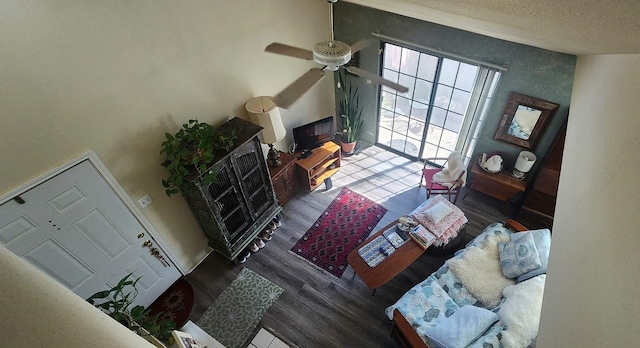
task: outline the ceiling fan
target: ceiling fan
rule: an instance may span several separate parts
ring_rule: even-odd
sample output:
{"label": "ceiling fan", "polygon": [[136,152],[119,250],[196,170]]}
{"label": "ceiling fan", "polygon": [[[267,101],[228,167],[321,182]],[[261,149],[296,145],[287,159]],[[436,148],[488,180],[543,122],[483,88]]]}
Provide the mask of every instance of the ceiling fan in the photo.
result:
{"label": "ceiling fan", "polygon": [[407,92],[408,88],[388,80],[384,79],[376,74],[351,66],[345,66],[351,59],[352,55],[366,47],[370,42],[367,40],[361,40],[352,45],[349,45],[343,42],[334,40],[333,19],[333,4],[339,0],[327,0],[330,6],[331,28],[331,40],[315,44],[313,51],[284,44],[275,42],[267,46],[265,50],[267,52],[298,58],[315,61],[324,66],[321,68],[312,68],[274,97],[274,101],[277,106],[285,109],[289,107],[305,93],[325,76],[325,70],[337,71],[340,67],[351,73],[365,78],[376,84],[384,85],[403,93]]}

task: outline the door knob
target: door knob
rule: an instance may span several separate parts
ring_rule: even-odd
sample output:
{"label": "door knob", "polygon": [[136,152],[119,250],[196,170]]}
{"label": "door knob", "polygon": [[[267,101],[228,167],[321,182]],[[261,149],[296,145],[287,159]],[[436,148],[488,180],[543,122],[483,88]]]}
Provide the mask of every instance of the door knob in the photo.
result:
{"label": "door knob", "polygon": [[146,242],[145,240],[142,246],[147,247],[148,247],[152,246],[152,242],[150,240],[146,240]]}
{"label": "door knob", "polygon": [[139,239],[143,237],[144,237],[145,234],[141,232],[141,233],[138,234],[137,237]]}

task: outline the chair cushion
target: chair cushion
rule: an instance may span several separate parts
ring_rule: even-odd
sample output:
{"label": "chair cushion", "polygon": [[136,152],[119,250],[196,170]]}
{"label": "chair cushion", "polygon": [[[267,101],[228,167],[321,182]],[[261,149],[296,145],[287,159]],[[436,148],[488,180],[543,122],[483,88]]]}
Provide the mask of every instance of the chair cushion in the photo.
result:
{"label": "chair cushion", "polygon": [[441,171],[441,169],[437,168],[426,168],[424,169],[423,170],[423,175],[425,179],[426,183],[426,187],[432,190],[447,191],[449,190],[449,188],[440,184],[436,183],[433,182],[433,175]]}

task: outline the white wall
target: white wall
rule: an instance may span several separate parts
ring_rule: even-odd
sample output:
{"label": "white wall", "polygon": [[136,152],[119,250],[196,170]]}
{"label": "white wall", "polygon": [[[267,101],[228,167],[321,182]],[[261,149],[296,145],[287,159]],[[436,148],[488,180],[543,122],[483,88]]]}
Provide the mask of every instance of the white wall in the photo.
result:
{"label": "white wall", "polygon": [[638,269],[640,262],[640,215],[638,211],[640,204],[640,99],[640,55],[622,55],[580,56],[577,63],[553,232],[553,239],[541,318],[538,347],[636,347],[640,341],[640,332],[638,328],[640,308],[640,273]]}
{"label": "white wall", "polygon": [[1,246],[0,247],[0,327],[0,346],[5,347],[96,347],[154,347],[151,344],[53,280],[42,272]]}
{"label": "white wall", "polygon": [[[184,269],[191,269],[207,252],[206,240],[181,195],[166,197],[160,180],[166,176],[159,153],[165,132],[173,133],[190,118],[197,118],[215,125],[225,121],[231,115],[246,117],[243,103],[255,96],[276,94],[316,63],[265,53],[263,47],[274,41],[311,48],[314,43],[329,38],[329,19],[326,2],[314,0],[224,1],[181,1],[159,0],[113,1],[34,0],[30,1],[0,1],[0,159],[0,195],[91,147],[97,153],[134,201],[148,193],[155,202],[143,211],[170,247]],[[290,109],[280,112],[290,135],[292,127],[334,114],[333,79],[331,73]],[[289,141],[283,141],[275,146],[285,150]]]}

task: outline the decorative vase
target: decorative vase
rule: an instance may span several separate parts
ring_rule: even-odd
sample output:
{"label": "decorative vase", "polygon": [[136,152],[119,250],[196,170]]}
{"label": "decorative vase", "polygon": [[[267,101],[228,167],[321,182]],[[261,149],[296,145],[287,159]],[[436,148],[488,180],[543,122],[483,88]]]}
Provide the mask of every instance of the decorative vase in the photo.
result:
{"label": "decorative vase", "polygon": [[346,143],[341,140],[341,148],[343,153],[352,154],[354,151],[356,144],[357,141]]}

